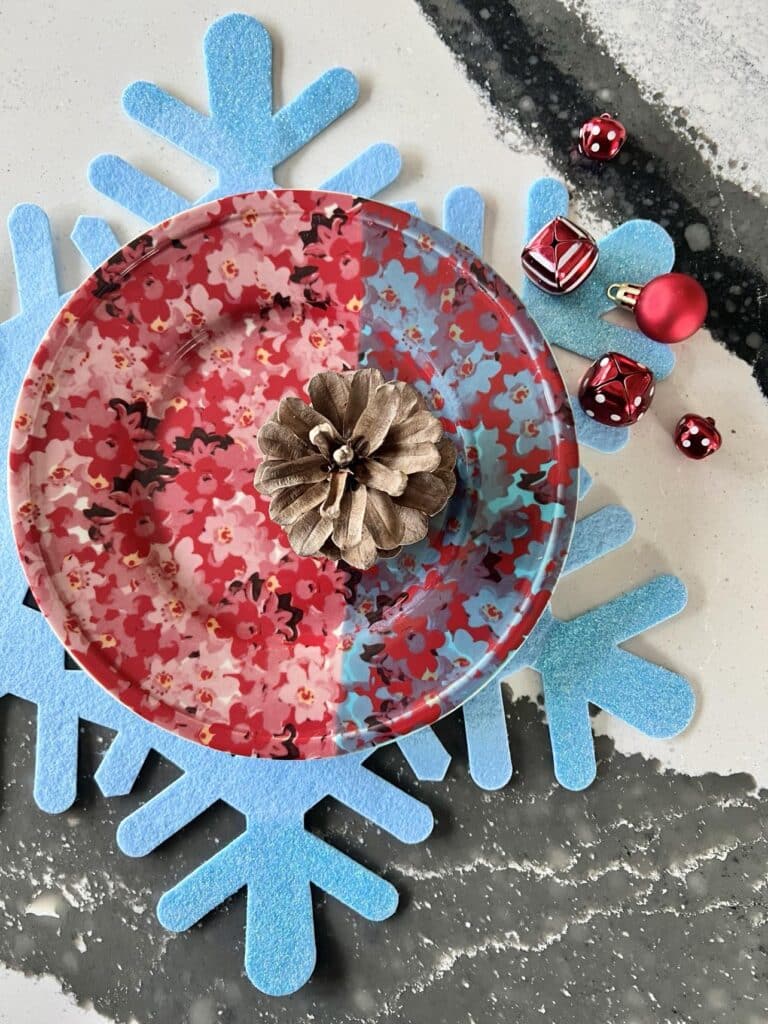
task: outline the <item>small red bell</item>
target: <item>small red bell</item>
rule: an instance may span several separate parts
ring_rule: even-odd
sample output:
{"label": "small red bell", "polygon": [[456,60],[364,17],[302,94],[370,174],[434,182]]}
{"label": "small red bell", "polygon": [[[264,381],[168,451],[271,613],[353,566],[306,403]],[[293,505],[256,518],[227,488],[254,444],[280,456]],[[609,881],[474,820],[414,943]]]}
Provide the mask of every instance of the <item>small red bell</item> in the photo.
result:
{"label": "small red bell", "polygon": [[650,406],[655,390],[653,374],[647,367],[619,353],[609,352],[592,364],[582,379],[579,388],[579,401],[587,416],[605,425],[612,426],[627,426],[638,421]]}
{"label": "small red bell", "polygon": [[626,130],[620,121],[606,113],[588,120],[581,126],[579,137],[579,149],[583,155],[592,160],[606,162],[616,158],[628,136]]}
{"label": "small red bell", "polygon": [[525,247],[521,257],[523,269],[529,279],[541,289],[551,294],[565,294],[574,290],[589,276],[597,263],[599,252],[597,244],[590,234],[567,218],[556,217],[542,228]]}
{"label": "small red bell", "polygon": [[676,426],[674,434],[675,445],[687,457],[694,460],[701,460],[713,454],[721,447],[722,441],[720,433],[716,428],[714,419],[710,417],[705,417],[692,413],[687,413],[681,417]]}
{"label": "small red bell", "polygon": [[707,296],[702,286],[690,276],[679,273],[667,273],[653,279],[644,286],[626,283],[610,285],[607,290],[608,297],[617,304],[633,311],[639,328],[650,339],[668,344],[680,342],[695,334],[703,324],[708,310]]}

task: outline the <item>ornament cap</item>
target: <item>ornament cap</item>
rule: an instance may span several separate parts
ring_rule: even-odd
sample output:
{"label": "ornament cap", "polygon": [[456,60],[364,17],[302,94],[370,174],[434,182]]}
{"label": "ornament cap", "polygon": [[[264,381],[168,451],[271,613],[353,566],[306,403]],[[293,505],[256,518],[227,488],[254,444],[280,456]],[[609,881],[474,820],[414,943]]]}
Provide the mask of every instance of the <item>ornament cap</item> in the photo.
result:
{"label": "ornament cap", "polygon": [[635,307],[642,290],[642,286],[625,282],[618,284],[615,283],[608,286],[606,293],[609,299],[616,304],[632,311]]}

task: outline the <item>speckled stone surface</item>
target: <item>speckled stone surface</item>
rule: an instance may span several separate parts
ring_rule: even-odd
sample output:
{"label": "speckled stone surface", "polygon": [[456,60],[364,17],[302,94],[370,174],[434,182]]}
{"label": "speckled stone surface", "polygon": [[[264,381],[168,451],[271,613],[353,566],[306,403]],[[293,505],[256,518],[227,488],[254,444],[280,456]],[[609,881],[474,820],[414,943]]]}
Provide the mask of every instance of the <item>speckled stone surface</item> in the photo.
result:
{"label": "speckled stone surface", "polygon": [[[89,1001],[109,1019],[157,1024],[308,1020],[323,1024],[382,1022],[541,1022],[644,1024],[653,1021],[758,1024],[768,1019],[768,876],[768,793],[756,793],[748,776],[689,778],[659,771],[653,762],[612,753],[607,739],[600,742],[599,781],[583,794],[568,793],[553,782],[546,730],[535,705],[518,702],[508,715],[520,776],[500,792],[480,794],[467,775],[457,715],[442,724],[441,736],[457,756],[446,784],[419,785],[415,790],[437,810],[437,829],[429,843],[405,848],[334,805],[320,805],[310,815],[338,847],[382,870],[403,891],[402,908],[389,922],[368,925],[333,901],[316,900],[320,964],[311,982],[291,999],[271,999],[256,992],[241,973],[244,900],[241,894],[191,932],[173,937],[158,925],[151,910],[165,883],[191,868],[241,827],[236,816],[219,806],[157,855],[138,861],[112,855],[117,816],[171,779],[171,768],[156,762],[144,773],[139,794],[107,803],[91,788],[67,816],[53,820],[29,805],[33,723],[28,708],[16,701],[6,708],[3,727],[22,737],[20,748],[2,761],[4,821],[15,826],[0,833],[0,961],[29,972],[54,974],[82,1002]],[[373,758],[377,771],[412,786],[397,751],[385,748]],[[88,728],[83,769],[93,766],[104,739]]]}

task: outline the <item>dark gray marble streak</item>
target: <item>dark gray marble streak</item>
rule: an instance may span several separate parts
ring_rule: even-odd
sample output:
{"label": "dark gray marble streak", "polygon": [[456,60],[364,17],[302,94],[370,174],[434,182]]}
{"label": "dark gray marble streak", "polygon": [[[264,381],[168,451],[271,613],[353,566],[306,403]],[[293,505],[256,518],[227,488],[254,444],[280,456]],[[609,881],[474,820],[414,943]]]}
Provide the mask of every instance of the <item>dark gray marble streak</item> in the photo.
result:
{"label": "dark gray marble streak", "polygon": [[[682,110],[668,115],[644,99],[637,82],[612,60],[596,34],[574,12],[557,0],[416,0],[439,34],[460,60],[469,78],[482,90],[499,119],[499,132],[510,122],[517,126],[537,152],[544,153],[586,206],[616,222],[638,216],[655,220],[668,230],[676,243],[677,269],[697,277],[709,293],[710,309],[707,325],[717,339],[751,365],[764,394],[768,393],[768,250],[765,244],[768,194],[754,195],[714,173],[697,146],[716,151],[713,141],[701,138],[687,125]],[[627,125],[630,135],[618,159],[595,174],[594,164],[571,159],[574,140],[582,120],[605,109],[616,115]],[[706,68],[697,68],[694,55],[684,54],[699,74],[706,74]],[[733,94],[727,101],[738,105],[739,97]]]}
{"label": "dark gray marble streak", "polygon": [[[660,771],[645,759],[614,754],[601,739],[599,780],[586,793],[567,793],[553,782],[547,736],[538,710],[527,702],[510,707],[509,720],[518,771],[512,784],[497,793],[480,793],[467,777],[458,715],[441,724],[441,735],[457,756],[446,784],[416,785],[394,749],[380,750],[372,758],[376,768],[426,799],[437,813],[437,831],[427,843],[406,848],[331,801],[312,810],[310,824],[338,846],[389,877],[402,892],[402,908],[394,918],[381,924],[367,924],[330,899],[316,898],[320,964],[312,981],[291,999],[271,999],[256,992],[242,975],[244,899],[241,893],[189,933],[173,937],[158,925],[152,909],[163,890],[205,858],[242,827],[237,815],[220,805],[152,857],[131,861],[116,850],[113,832],[122,815],[175,777],[175,769],[156,760],[144,771],[137,795],[105,802],[88,779],[108,737],[89,726],[84,728],[83,795],[69,814],[48,818],[31,801],[34,719],[32,708],[8,697],[0,705],[3,741],[0,848],[0,960],[22,971],[54,974],[66,987],[114,1020],[175,1024],[311,1021],[321,1024],[348,1022],[530,1022],[640,1024],[663,1022],[758,1024],[768,1019],[768,874],[768,793],[755,794],[748,776],[690,778]],[[26,908],[51,893],[58,917],[32,916]]]}

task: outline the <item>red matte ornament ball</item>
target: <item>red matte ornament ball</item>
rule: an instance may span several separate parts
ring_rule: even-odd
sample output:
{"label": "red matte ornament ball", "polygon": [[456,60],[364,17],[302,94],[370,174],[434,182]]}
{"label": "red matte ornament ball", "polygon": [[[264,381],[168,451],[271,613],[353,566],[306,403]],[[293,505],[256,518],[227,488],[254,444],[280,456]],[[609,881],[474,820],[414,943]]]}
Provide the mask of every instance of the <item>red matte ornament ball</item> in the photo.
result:
{"label": "red matte ornament ball", "polygon": [[694,278],[684,274],[671,272],[660,276],[643,286],[634,309],[636,321],[643,334],[656,341],[666,343],[675,343],[685,340],[698,331],[704,322],[708,309],[708,302],[705,290]]}
{"label": "red matte ornament ball", "polygon": [[695,460],[701,460],[713,454],[721,447],[722,439],[720,432],[716,429],[715,420],[710,417],[704,417],[694,413],[687,413],[681,417],[676,426],[674,436],[676,446],[686,457]]}
{"label": "red matte ornament ball", "polygon": [[637,422],[650,406],[655,390],[653,374],[647,367],[620,353],[609,352],[598,359],[590,366],[581,381],[579,389],[579,401],[587,416],[607,426],[627,426]]}
{"label": "red matte ornament ball", "polygon": [[627,133],[622,123],[608,113],[588,119],[581,127],[579,137],[579,148],[582,154],[589,159],[601,162],[607,162],[614,159],[620,151],[627,137]]}

